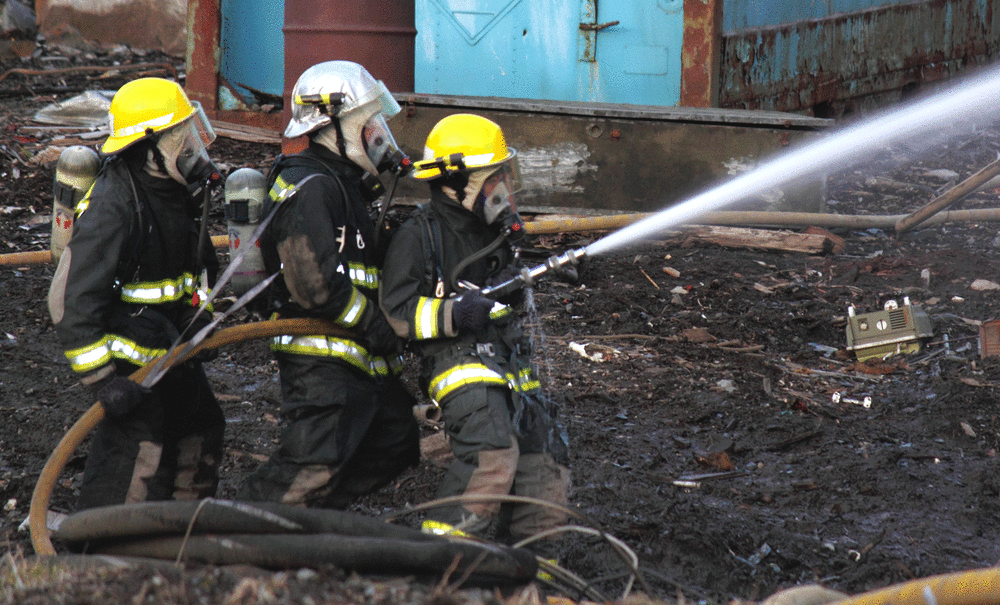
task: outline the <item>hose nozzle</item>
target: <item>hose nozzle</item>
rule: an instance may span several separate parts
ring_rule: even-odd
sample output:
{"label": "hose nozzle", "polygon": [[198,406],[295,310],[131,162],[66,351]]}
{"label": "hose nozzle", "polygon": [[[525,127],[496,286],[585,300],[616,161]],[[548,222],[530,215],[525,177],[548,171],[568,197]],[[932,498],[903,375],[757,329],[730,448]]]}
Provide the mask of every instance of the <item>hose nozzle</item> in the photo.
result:
{"label": "hose nozzle", "polygon": [[568,251],[560,255],[551,256],[543,263],[530,268],[524,268],[519,275],[505,282],[481,290],[482,295],[494,299],[520,288],[534,285],[540,277],[551,271],[557,271],[569,265],[573,266],[586,256],[586,248],[581,248]]}

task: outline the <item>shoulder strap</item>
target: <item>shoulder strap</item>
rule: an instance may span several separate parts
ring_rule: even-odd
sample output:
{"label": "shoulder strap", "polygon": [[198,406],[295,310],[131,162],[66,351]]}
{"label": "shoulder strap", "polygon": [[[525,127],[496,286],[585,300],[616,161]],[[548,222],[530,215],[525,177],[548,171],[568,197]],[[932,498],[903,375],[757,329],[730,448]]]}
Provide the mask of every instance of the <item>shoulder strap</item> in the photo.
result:
{"label": "shoulder strap", "polygon": [[440,228],[435,217],[424,205],[420,205],[413,214],[422,224],[424,228],[424,236],[430,247],[430,257],[427,272],[435,285],[434,294],[435,298],[445,298],[449,290],[444,279],[441,251],[443,245]]}
{"label": "shoulder strap", "polygon": [[144,216],[145,201],[126,162],[117,156],[110,156],[103,161],[99,174],[112,173],[128,183],[128,190],[123,194],[131,200],[134,211],[129,225],[125,253],[119,261],[116,273],[118,287],[135,279],[140,268],[140,256],[146,225],[146,220]]}

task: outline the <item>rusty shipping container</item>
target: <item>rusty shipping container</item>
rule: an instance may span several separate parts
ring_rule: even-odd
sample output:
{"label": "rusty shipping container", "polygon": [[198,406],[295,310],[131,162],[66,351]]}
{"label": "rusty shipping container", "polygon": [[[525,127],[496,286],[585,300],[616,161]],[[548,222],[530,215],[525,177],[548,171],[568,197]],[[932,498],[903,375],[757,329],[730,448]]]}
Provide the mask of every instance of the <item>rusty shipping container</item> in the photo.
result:
{"label": "rusty shipping container", "polygon": [[821,117],[834,117],[901,100],[925,87],[967,69],[993,62],[997,58],[1000,36],[1000,3],[996,0],[825,0],[821,2],[802,2],[798,0],[725,0],[722,13],[718,103],[719,107],[802,112]]}

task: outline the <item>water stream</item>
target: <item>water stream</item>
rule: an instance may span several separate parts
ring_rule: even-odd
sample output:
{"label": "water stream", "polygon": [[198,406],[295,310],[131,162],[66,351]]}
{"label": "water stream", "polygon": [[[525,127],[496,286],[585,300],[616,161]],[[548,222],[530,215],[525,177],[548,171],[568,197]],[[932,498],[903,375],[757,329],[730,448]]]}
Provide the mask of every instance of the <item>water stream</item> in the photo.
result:
{"label": "water stream", "polygon": [[809,143],[786,151],[752,170],[596,241],[584,248],[587,256],[610,252],[637,242],[667,228],[685,223],[700,215],[803,177],[844,168],[862,162],[890,144],[943,134],[960,122],[980,122],[997,120],[1000,107],[1000,68],[991,67],[976,74],[956,80],[956,84],[926,99],[880,113]]}

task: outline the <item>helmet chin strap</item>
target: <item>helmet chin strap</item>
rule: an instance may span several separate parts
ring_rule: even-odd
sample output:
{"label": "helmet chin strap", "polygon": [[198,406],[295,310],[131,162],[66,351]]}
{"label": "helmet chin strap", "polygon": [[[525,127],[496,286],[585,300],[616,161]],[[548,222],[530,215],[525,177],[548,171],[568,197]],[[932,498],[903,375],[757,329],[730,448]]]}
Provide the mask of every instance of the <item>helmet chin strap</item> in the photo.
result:
{"label": "helmet chin strap", "polygon": [[157,144],[149,145],[147,152],[147,158],[143,169],[149,174],[155,177],[167,179],[174,177],[168,173],[164,157]]}
{"label": "helmet chin strap", "polygon": [[331,124],[321,129],[312,136],[312,140],[344,158],[346,158],[346,150],[340,126],[339,121],[334,118]]}

